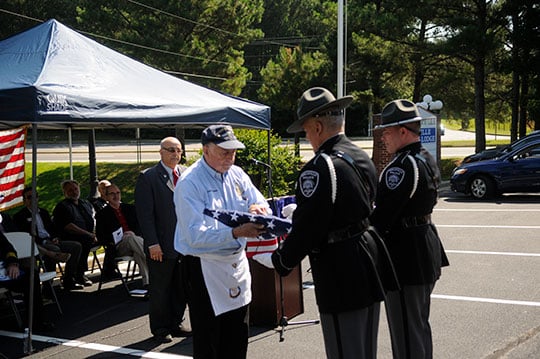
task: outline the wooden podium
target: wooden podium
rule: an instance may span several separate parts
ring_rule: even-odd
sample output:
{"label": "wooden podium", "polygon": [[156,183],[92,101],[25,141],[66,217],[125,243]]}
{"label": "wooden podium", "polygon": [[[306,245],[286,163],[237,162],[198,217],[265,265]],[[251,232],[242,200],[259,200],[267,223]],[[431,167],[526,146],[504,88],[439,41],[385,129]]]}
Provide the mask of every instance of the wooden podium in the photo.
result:
{"label": "wooden podium", "polygon": [[[282,315],[281,308],[280,277],[275,270],[265,267],[253,259],[249,259],[250,269],[252,277],[252,301],[250,305],[250,324],[260,326],[278,326]],[[284,297],[284,310],[285,316],[289,319],[303,313],[304,309],[303,304],[302,279],[301,266],[297,265],[289,275],[282,278]]]}

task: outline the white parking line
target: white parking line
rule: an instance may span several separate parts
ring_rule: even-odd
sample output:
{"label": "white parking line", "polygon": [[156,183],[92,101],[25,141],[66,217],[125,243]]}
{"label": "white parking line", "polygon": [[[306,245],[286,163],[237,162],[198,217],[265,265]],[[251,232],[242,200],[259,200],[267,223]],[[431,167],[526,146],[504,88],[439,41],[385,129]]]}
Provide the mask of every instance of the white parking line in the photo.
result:
{"label": "white parking line", "polygon": [[[108,352],[134,356],[142,358],[163,359],[192,359],[192,356],[187,356],[167,353],[155,352],[146,352],[141,350],[94,343],[88,343],[76,340],[70,340],[39,335],[32,335],[32,340],[41,342],[52,343],[65,346],[81,348],[93,350],[101,352]],[[4,331],[0,331],[0,336],[3,336],[22,339],[24,334],[16,332]]]}
{"label": "white parking line", "polygon": [[540,209],[526,209],[516,208],[502,209],[480,208],[473,209],[469,208],[458,209],[442,208],[435,208],[434,211],[443,212],[447,211],[448,212],[540,212]]}
{"label": "white parking line", "polygon": [[472,225],[458,224],[454,225],[442,224],[436,224],[437,229],[438,228],[492,228],[513,229],[540,229],[540,226],[514,226],[508,225],[510,226],[500,225]]}
{"label": "white parking line", "polygon": [[518,305],[531,306],[540,307],[540,302],[524,301],[511,300],[497,299],[490,298],[472,297],[459,296],[443,295],[431,294],[431,298],[454,300],[466,301],[479,302],[502,304]]}
{"label": "white parking line", "polygon": [[445,249],[446,254],[447,253],[469,254],[494,255],[498,255],[515,256],[523,256],[540,257],[540,253],[531,253],[509,252],[501,252],[481,251],[459,250],[449,250]]}

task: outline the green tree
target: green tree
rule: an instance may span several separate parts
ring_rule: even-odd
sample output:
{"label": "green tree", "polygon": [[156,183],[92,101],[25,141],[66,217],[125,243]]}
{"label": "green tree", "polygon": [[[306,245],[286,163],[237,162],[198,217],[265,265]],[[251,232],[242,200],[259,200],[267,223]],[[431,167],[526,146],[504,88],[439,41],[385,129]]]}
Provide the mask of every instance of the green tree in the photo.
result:
{"label": "green tree", "polygon": [[[214,0],[180,1],[165,0],[142,3],[128,0],[86,0],[80,2],[78,9],[78,22],[79,26],[93,33],[106,33],[114,39],[142,46],[138,47],[114,42],[109,45],[148,64],[206,86],[218,89],[234,95],[239,95],[251,75],[244,66],[243,47],[254,39],[262,36],[261,30],[255,27],[260,21],[263,13],[262,0],[253,1],[243,0]],[[159,52],[149,50],[149,48],[159,49]]]}
{"label": "green tree", "polygon": [[273,119],[272,126],[275,131],[283,134],[285,130],[295,117],[295,113],[298,99],[307,88],[320,84],[320,79],[326,76],[330,62],[327,56],[318,51],[305,53],[299,48],[292,49],[284,47],[280,49],[278,57],[274,60],[269,60],[265,68],[261,70],[261,74],[263,83],[259,90],[259,98],[264,102],[273,103]]}

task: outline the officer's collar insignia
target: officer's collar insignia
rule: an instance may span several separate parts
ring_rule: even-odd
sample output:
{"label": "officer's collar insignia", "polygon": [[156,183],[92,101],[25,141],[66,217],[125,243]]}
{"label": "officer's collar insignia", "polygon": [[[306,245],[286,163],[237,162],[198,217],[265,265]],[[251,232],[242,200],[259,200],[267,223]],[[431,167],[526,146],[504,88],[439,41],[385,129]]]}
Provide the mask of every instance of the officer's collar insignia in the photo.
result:
{"label": "officer's collar insignia", "polygon": [[319,182],[319,172],[308,170],[301,173],[299,180],[302,195],[309,198],[316,190]]}
{"label": "officer's collar insignia", "polygon": [[392,167],[386,171],[385,179],[387,188],[391,190],[393,190],[397,188],[401,183],[403,179],[405,174],[404,170],[398,167]]}

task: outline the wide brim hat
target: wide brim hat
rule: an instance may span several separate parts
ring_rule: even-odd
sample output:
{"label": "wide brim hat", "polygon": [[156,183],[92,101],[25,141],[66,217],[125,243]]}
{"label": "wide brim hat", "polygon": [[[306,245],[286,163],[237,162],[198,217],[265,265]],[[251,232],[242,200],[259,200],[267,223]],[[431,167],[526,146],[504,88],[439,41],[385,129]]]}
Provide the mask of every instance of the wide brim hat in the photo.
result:
{"label": "wide brim hat", "polygon": [[245,149],[245,145],[237,139],[230,125],[211,125],[204,129],[201,136],[201,140],[203,145],[205,145],[209,143],[213,143],[222,148],[230,150],[237,149]]}
{"label": "wide brim hat", "polygon": [[325,110],[332,110],[339,111],[349,106],[353,99],[353,96],[347,96],[337,99],[334,96],[329,90],[321,87],[315,87],[307,90],[303,93],[299,101],[297,112],[297,118],[287,129],[287,133],[295,133],[303,131],[302,125],[304,121],[313,116],[319,114]]}
{"label": "wide brim hat", "polygon": [[373,128],[376,129],[382,129],[387,127],[396,126],[419,121],[422,119],[416,106],[413,102],[405,99],[399,99],[390,102],[384,106],[383,110],[381,114],[381,123]]}

